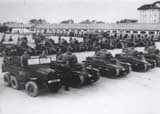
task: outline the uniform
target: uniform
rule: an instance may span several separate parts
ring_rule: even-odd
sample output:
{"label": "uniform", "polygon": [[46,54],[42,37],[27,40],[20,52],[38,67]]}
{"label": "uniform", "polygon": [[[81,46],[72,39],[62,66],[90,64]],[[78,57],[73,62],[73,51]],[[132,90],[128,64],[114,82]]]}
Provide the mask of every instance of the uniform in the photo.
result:
{"label": "uniform", "polygon": [[27,52],[23,52],[25,53],[21,56],[21,66],[23,67],[27,67],[28,65],[28,60],[30,57],[28,53]]}
{"label": "uniform", "polygon": [[65,90],[69,91],[67,90],[69,90],[70,82],[71,77],[69,76],[71,76],[72,68],[74,68],[74,65],[77,64],[78,60],[77,62],[77,57],[70,52],[66,52],[65,54],[59,54],[57,57],[57,61],[62,63],[62,66],[61,66],[63,69],[65,75],[64,75],[63,79],[63,83],[65,87]]}

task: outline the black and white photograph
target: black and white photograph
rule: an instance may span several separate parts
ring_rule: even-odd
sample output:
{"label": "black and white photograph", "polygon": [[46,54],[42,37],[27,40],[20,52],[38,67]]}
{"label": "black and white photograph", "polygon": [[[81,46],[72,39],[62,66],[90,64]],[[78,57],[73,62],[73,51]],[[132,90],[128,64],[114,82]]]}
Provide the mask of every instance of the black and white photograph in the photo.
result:
{"label": "black and white photograph", "polygon": [[148,0],[0,0],[0,114],[160,114],[160,27],[160,1]]}

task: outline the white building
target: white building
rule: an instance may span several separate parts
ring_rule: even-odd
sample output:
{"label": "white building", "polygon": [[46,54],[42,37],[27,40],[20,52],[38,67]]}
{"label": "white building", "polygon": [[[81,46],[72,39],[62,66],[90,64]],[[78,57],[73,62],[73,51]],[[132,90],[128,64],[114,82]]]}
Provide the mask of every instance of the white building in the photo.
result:
{"label": "white building", "polygon": [[158,2],[154,2],[153,4],[146,4],[138,8],[139,13],[139,17],[138,22],[141,23],[160,23],[160,1],[156,1]]}

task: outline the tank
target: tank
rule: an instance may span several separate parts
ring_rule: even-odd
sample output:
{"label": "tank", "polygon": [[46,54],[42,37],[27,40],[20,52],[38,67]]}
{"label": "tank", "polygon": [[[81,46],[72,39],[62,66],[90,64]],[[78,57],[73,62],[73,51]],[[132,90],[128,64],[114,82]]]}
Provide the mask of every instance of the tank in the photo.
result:
{"label": "tank", "polygon": [[106,77],[112,78],[116,78],[120,77],[125,76],[129,73],[130,73],[131,69],[130,64],[125,63],[121,62],[117,59],[112,56],[111,53],[109,53],[103,50],[99,51],[98,51],[96,55],[95,53],[95,55],[91,57],[87,57],[86,59],[86,63],[89,65],[93,66],[94,68],[98,68],[100,71],[100,75]]}
{"label": "tank", "polygon": [[158,54],[149,54],[145,53],[143,54],[146,59],[148,59],[156,61],[157,68],[158,67],[160,67],[160,55]]}
{"label": "tank", "polygon": [[[62,57],[63,61],[59,61],[58,58],[56,61],[52,61],[51,66],[50,64],[50,68],[54,69],[55,71],[59,73],[62,78],[64,83],[68,82],[69,86],[74,87],[80,87],[82,86],[91,84],[99,80],[99,70],[90,66],[87,66],[84,62],[82,63],[78,63],[77,59],[75,55],[69,55],[63,54]],[[67,65],[66,63],[67,61]]]}
{"label": "tank", "polygon": [[129,63],[130,63],[133,71],[140,72],[144,72],[149,70],[155,67],[156,66],[155,61],[149,59],[145,59],[145,58],[142,54],[136,53],[135,55],[123,54],[116,54],[115,57],[122,62]]}

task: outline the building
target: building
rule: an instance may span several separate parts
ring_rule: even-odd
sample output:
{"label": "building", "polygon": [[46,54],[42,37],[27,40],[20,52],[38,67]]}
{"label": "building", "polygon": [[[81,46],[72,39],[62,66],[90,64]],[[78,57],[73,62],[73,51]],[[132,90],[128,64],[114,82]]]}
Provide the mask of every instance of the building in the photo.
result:
{"label": "building", "polygon": [[30,24],[16,23],[8,23],[4,25],[7,26],[9,29],[10,33],[14,33],[17,34],[15,33],[22,34],[32,33],[32,31],[31,30],[33,26]]}
{"label": "building", "polygon": [[138,8],[139,13],[139,17],[138,22],[141,23],[160,23],[160,1],[156,1],[158,2],[154,2],[153,4],[146,4]]}
{"label": "building", "polygon": [[84,34],[88,32],[108,32],[112,34],[113,33],[120,33],[135,34],[139,34],[144,33],[142,34],[154,35],[152,34],[159,36],[160,34],[160,25],[158,24],[152,24],[134,23],[118,23],[120,24],[112,23],[107,23],[105,24],[53,24],[43,25],[39,25],[35,27],[35,32],[38,33],[43,33],[48,34],[65,36],[71,32],[75,33],[78,37],[80,34]]}
{"label": "building", "polygon": [[116,22],[117,23],[137,23],[139,21],[135,19],[124,19]]}
{"label": "building", "polygon": [[7,25],[10,30],[11,33],[20,34],[28,34],[37,33],[49,35],[56,36],[70,36],[71,33],[75,35],[72,35],[76,37],[81,37],[85,34],[89,32],[106,32],[112,35],[113,34],[119,34],[123,33],[126,34],[143,35],[152,36],[154,35],[157,39],[160,35],[160,24],[153,24],[147,23],[149,24],[143,23],[106,23],[104,24],[41,24],[34,26],[35,25],[25,24],[13,24]]}

